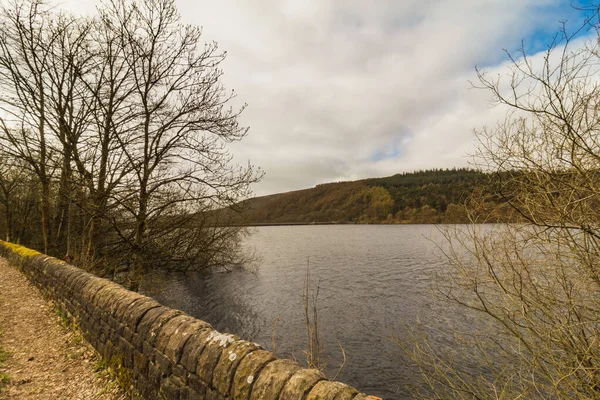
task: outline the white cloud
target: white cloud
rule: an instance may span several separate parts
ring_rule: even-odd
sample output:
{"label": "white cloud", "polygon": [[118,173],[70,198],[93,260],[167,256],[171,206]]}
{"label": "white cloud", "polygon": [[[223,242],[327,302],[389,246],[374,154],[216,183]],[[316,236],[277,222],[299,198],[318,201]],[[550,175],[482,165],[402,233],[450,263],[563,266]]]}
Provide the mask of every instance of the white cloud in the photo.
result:
{"label": "white cloud", "polygon": [[[231,146],[237,161],[261,166],[268,175],[254,188],[257,195],[309,187],[322,182],[386,175],[423,168],[466,166],[468,153],[473,147],[472,129],[495,121],[503,116],[503,111],[490,108],[487,93],[469,89],[468,80],[475,78],[473,69],[476,64],[498,69],[503,59],[502,48],[516,48],[522,38],[530,37],[535,31],[553,32],[573,11],[558,6],[558,0],[475,0],[353,1],[291,0],[233,1],[178,0],[185,21],[204,26],[204,39],[216,41],[229,55],[223,66],[225,84],[239,94],[238,100],[250,104],[241,121],[251,127],[249,137]],[[92,10],[95,2],[64,1],[66,8]]]}

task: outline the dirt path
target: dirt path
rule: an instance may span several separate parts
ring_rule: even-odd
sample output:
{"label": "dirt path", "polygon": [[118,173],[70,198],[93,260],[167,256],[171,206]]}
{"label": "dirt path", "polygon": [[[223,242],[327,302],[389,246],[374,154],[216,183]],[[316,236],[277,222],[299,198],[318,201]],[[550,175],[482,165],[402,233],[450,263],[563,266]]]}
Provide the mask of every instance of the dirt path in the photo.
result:
{"label": "dirt path", "polygon": [[5,374],[10,377],[10,381],[0,392],[0,399],[34,399],[69,400],[73,399],[90,400],[120,400],[125,398],[114,382],[109,381],[106,371],[95,373],[101,365],[90,346],[82,340],[80,335],[61,324],[61,319],[49,303],[42,298],[38,290],[30,284],[20,272],[0,257],[0,348],[9,353],[9,357],[0,367],[0,375]]}

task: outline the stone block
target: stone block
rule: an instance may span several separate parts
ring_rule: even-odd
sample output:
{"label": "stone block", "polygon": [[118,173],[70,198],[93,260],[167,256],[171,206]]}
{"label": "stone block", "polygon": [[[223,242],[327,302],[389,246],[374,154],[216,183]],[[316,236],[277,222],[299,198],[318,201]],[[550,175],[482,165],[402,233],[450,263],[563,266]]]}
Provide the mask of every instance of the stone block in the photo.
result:
{"label": "stone block", "polygon": [[82,300],[81,291],[82,293],[82,288],[86,286],[90,281],[90,280],[94,278],[93,276],[87,273],[83,273],[73,278],[75,279],[71,282],[72,290],[72,298],[78,300],[78,301]]}
{"label": "stone block", "polygon": [[117,320],[109,314],[107,317],[106,321],[108,322],[109,327],[113,330],[117,331],[119,327],[119,321]]}
{"label": "stone block", "polygon": [[280,359],[267,364],[260,372],[252,389],[250,399],[254,400],[267,399],[278,399],[281,392],[284,386],[290,378],[296,371],[300,370],[300,366],[296,363],[290,360]]}
{"label": "stone block", "polygon": [[124,326],[124,324],[121,324],[120,334],[122,335],[124,339],[133,344],[134,338],[134,332],[129,329],[128,327]]}
{"label": "stone block", "polygon": [[101,289],[96,292],[92,300],[91,300],[95,305],[100,312],[103,319],[108,313],[108,311],[112,297],[119,293],[124,289],[119,286],[115,284],[111,284],[107,282]]}
{"label": "stone block", "polygon": [[103,289],[106,285],[105,281],[101,279],[91,279],[81,290],[81,296],[82,300],[86,303],[86,309],[90,312],[97,308],[93,300],[99,290]]}
{"label": "stone block", "polygon": [[380,398],[372,396],[367,395],[363,393],[360,393],[354,397],[353,400],[377,400],[377,399],[381,400]]}
{"label": "stone block", "polygon": [[245,356],[250,353],[261,349],[259,346],[253,343],[242,340],[234,343],[226,349],[220,358],[214,370],[213,376],[212,387],[225,396],[229,396],[237,367]]}
{"label": "stone block", "polygon": [[155,356],[157,352],[153,346],[144,341],[143,344],[143,349],[142,353],[151,361],[154,362],[155,360]]}
{"label": "stone block", "polygon": [[125,322],[125,316],[129,308],[135,303],[145,299],[149,299],[149,298],[134,292],[129,291],[125,291],[121,296],[116,299],[112,309],[113,315],[114,317],[122,322]]}
{"label": "stone block", "polygon": [[207,386],[195,373],[189,373],[187,379],[188,385],[193,391],[197,393],[204,398],[206,392]]}
{"label": "stone block", "polygon": [[[61,262],[56,259],[51,257],[45,256],[41,263],[43,266],[43,270],[46,276],[50,279],[55,279],[63,284],[69,276],[69,273],[74,271],[66,268],[66,263]],[[29,262],[25,269],[25,270],[31,272],[33,264],[32,266]],[[35,275],[39,278],[41,274],[36,271]]]}
{"label": "stone block", "polygon": [[180,379],[185,384],[187,384],[188,372],[186,368],[179,364],[172,364],[172,375]]}
{"label": "stone block", "polygon": [[127,341],[122,337],[118,338],[120,356],[122,360],[124,366],[129,369],[133,368],[133,361],[134,349],[132,344]]}
{"label": "stone block", "polygon": [[68,264],[60,262],[61,268],[55,269],[57,276],[60,280],[65,285],[64,290],[66,295],[70,297],[74,290],[75,284],[79,277],[86,277],[89,275],[80,269],[72,266]]}
{"label": "stone block", "polygon": [[216,391],[209,388],[208,388],[205,395],[205,399],[208,400],[224,400],[226,399],[222,396]]}
{"label": "stone block", "polygon": [[141,376],[147,377],[148,375],[148,364],[149,362],[147,357],[143,354],[141,352],[135,351],[133,354],[133,363],[134,370],[138,372]]}
{"label": "stone block", "polygon": [[213,372],[223,352],[233,343],[239,339],[238,337],[228,334],[222,334],[213,330],[206,337],[205,341],[206,343],[203,350],[200,355],[196,371],[197,375],[209,386],[212,382]]}
{"label": "stone block", "polygon": [[164,375],[160,369],[153,363],[149,361],[148,368],[148,380],[151,385],[155,388],[159,388],[161,380],[163,379]]}
{"label": "stone block", "polygon": [[183,312],[166,307],[161,306],[161,307],[151,309],[143,316],[137,328],[136,333],[142,337],[147,342],[153,346],[161,329],[170,319],[183,314]]}
{"label": "stone block", "polygon": [[162,380],[160,387],[159,394],[159,398],[163,397],[164,398],[169,400],[174,399],[179,399],[181,385],[177,384],[176,378],[167,378]]}
{"label": "stone block", "polygon": [[143,352],[143,345],[145,341],[143,340],[141,336],[134,333],[131,343],[132,343],[135,349],[141,352]]}
{"label": "stone block", "polygon": [[155,301],[151,299],[147,298],[138,299],[127,307],[124,312],[122,322],[130,329],[135,333],[141,320],[148,311],[152,309],[161,307],[161,305]]}
{"label": "stone block", "polygon": [[358,394],[357,390],[349,386],[339,382],[323,381],[319,381],[307,395],[306,400],[326,400],[330,399],[341,400],[352,400]]}
{"label": "stone block", "polygon": [[157,351],[156,350],[155,357],[155,363],[158,368],[159,368],[164,375],[171,375],[172,371],[172,362],[161,353]]}
{"label": "stone block", "polygon": [[114,313],[113,309],[115,308],[115,304],[118,298],[119,298],[126,294],[128,291],[120,286],[116,285],[113,290],[110,290],[110,294],[105,297],[105,302],[101,308],[103,312],[106,316],[114,317]]}
{"label": "stone block", "polygon": [[205,398],[205,392],[202,393],[202,394],[195,391],[189,387],[185,386],[180,390],[180,400],[204,400]]}
{"label": "stone block", "polygon": [[275,356],[271,352],[264,350],[258,350],[248,354],[247,356],[242,359],[236,371],[234,378],[232,390],[232,397],[238,400],[245,400],[249,399],[252,388],[256,378],[265,365],[275,360]]}
{"label": "stone block", "polygon": [[154,385],[153,383],[141,376],[138,375],[134,377],[134,389],[132,399],[147,400],[159,400],[158,393],[159,386]]}
{"label": "stone block", "polygon": [[281,400],[288,400],[303,399],[318,382],[326,379],[324,375],[319,370],[313,369],[301,369],[293,374],[283,388],[279,398]]}
{"label": "stone block", "polygon": [[185,314],[181,314],[176,316],[165,323],[160,330],[158,334],[154,343],[155,348],[160,352],[165,353],[165,351],[170,339],[178,330],[184,323],[191,323],[195,319]]}
{"label": "stone block", "polygon": [[181,355],[180,362],[188,371],[194,374],[196,373],[197,366],[200,355],[206,343],[206,340],[213,329],[207,328],[193,333],[183,347]]}
{"label": "stone block", "polygon": [[134,331],[135,327],[130,327],[125,318],[126,311],[131,304],[144,297],[136,293],[123,289],[122,291],[117,292],[117,294],[111,298],[107,311],[111,320],[113,319],[119,322],[119,324],[114,326],[115,330],[121,335],[123,334],[123,328],[127,327]]}
{"label": "stone block", "polygon": [[178,326],[170,337],[163,350],[162,350],[169,359],[176,363],[180,362],[184,346],[194,333],[200,331],[211,328],[211,325],[203,321],[194,319],[190,317],[186,320],[184,320],[182,324]]}

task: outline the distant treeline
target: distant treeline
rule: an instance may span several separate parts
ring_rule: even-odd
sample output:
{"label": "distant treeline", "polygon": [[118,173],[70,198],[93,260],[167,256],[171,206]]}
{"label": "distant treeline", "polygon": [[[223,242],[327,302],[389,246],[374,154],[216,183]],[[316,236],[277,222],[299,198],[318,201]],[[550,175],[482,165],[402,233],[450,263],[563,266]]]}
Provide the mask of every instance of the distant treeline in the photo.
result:
{"label": "distant treeline", "polygon": [[495,195],[490,174],[470,169],[435,169],[429,170],[397,174],[389,177],[368,179],[349,182],[340,182],[317,185],[313,188],[254,198],[246,201],[245,223],[249,224],[312,223],[467,223],[473,216],[468,215],[464,205],[476,193],[479,215],[485,215],[485,222],[503,222],[516,219],[500,196]]}

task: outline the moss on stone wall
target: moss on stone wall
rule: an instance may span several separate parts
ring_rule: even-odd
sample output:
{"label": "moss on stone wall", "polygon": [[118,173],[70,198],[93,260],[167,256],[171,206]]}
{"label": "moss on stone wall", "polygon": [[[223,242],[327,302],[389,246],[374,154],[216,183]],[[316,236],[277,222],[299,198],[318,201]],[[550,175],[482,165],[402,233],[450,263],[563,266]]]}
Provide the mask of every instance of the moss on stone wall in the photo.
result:
{"label": "moss on stone wall", "polygon": [[43,254],[35,250],[16,244],[0,240],[0,244],[8,249],[12,252],[21,257],[26,258],[32,257],[38,255],[39,255]]}

